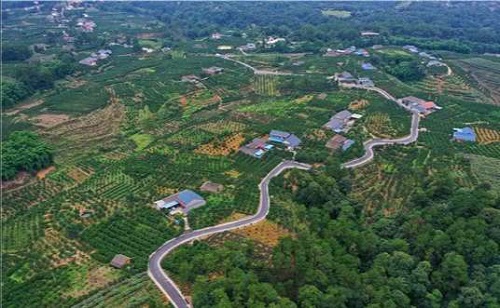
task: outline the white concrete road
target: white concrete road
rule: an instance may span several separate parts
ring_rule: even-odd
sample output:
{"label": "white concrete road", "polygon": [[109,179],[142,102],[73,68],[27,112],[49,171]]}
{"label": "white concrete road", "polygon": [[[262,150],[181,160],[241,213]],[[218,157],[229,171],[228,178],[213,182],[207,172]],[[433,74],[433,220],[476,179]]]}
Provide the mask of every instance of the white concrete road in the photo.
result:
{"label": "white concrete road", "polygon": [[[189,232],[168,241],[150,255],[148,267],[148,274],[161,291],[167,296],[172,304],[178,308],[182,308],[191,307],[177,286],[168,276],[161,266],[162,260],[172,251],[176,248],[186,243],[214,234],[244,227],[258,222],[264,219],[267,215],[269,211],[270,205],[268,185],[271,179],[287,169],[295,168],[305,170],[311,169],[311,165],[290,161],[284,161],[277,166],[266,175],[259,184],[260,196],[259,208],[255,215],[238,220]],[[384,90],[376,87],[347,86],[351,88],[359,88],[377,92],[390,100],[395,102],[399,105],[412,113],[412,120],[410,134],[405,137],[394,139],[373,139],[369,140],[364,143],[365,154],[361,157],[342,164],[343,168],[353,168],[361,166],[372,160],[374,156],[374,152],[373,148],[377,146],[397,144],[408,144],[416,141],[418,137],[418,132],[420,117],[418,113],[410,110],[394,97]],[[264,71],[260,71],[246,63],[224,56],[220,56],[224,59],[238,63],[250,69],[256,74],[270,74],[281,75],[287,73]]]}
{"label": "white concrete road", "polygon": [[374,152],[373,148],[379,146],[387,145],[400,144],[406,145],[415,142],[418,138],[420,116],[418,112],[412,110],[386,91],[380,88],[376,87],[367,87],[355,85],[347,85],[343,87],[351,88],[355,88],[364,89],[377,92],[389,100],[396,102],[399,106],[403,108],[412,113],[412,121],[409,135],[401,138],[393,139],[371,139],[363,143],[365,154],[360,157],[345,163],[341,166],[344,168],[353,168],[361,166],[371,161],[374,157]]}
{"label": "white concrete road", "polygon": [[374,152],[373,148],[379,146],[397,144],[401,144],[406,145],[416,141],[418,137],[420,116],[417,112],[413,112],[412,119],[410,134],[405,137],[394,139],[371,139],[365,142],[364,145],[365,154],[360,157],[345,163],[341,166],[344,168],[353,168],[361,166],[371,161],[374,157]]}
{"label": "white concrete road", "polygon": [[297,169],[308,170],[312,167],[307,164],[300,163],[293,161],[284,161],[278,165],[265,176],[259,184],[260,196],[259,208],[255,215],[238,220],[194,231],[189,233],[185,233],[180,236],[170,240],[165,243],[153,253],[150,255],[148,267],[148,274],[161,291],[168,297],[170,301],[175,307],[180,308],[191,307],[175,283],[170,279],[161,266],[161,261],[172,251],[179,246],[197,239],[217,233],[223,232],[257,223],[265,218],[269,212],[270,204],[268,186],[271,179],[287,169]]}

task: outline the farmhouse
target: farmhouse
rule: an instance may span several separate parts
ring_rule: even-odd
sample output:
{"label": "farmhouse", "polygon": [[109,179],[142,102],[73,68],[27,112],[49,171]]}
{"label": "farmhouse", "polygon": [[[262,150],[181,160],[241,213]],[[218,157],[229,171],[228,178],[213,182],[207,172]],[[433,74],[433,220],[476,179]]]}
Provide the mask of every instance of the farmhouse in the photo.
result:
{"label": "farmhouse", "polygon": [[112,53],[112,51],[108,49],[100,49],[102,50],[98,50],[97,54],[97,58],[100,59],[105,59],[109,57]]}
{"label": "farmhouse", "polygon": [[357,83],[357,79],[350,73],[345,71],[341,73],[336,73],[334,76],[334,80],[340,84],[355,84]]}
{"label": "farmhouse", "polygon": [[369,52],[365,49],[357,49],[359,50],[355,51],[355,54],[361,56],[368,57],[370,56]]}
{"label": "farmhouse", "polygon": [[165,209],[171,212],[178,209],[181,213],[187,214],[191,210],[197,208],[206,204],[206,201],[200,196],[194,192],[190,190],[185,190],[155,202],[156,207],[158,210]]}
{"label": "farmhouse", "polygon": [[335,150],[342,148],[342,151],[345,151],[349,148],[354,144],[354,141],[345,137],[341,135],[337,134],[338,135],[333,136],[326,144],[325,146],[330,149]]}
{"label": "farmhouse", "polygon": [[297,136],[288,132],[281,131],[277,130],[273,130],[270,132],[269,141],[280,143],[281,143],[292,149],[297,147],[300,145],[301,141]]}
{"label": "farmhouse", "polygon": [[474,142],[476,141],[476,136],[474,130],[470,127],[465,127],[463,128],[454,128],[453,139],[453,140],[463,142],[463,141]]}
{"label": "farmhouse", "polygon": [[285,39],[283,38],[277,38],[270,36],[270,38],[269,36],[265,42],[266,45],[274,45],[279,42],[285,42]]}
{"label": "farmhouse", "polygon": [[340,54],[348,55],[351,54],[356,51],[356,47],[355,46],[351,46],[351,47],[341,50],[343,49],[337,49],[336,52]]}
{"label": "farmhouse", "polygon": [[185,82],[189,82],[194,83],[198,82],[201,79],[198,76],[194,75],[186,75],[181,77],[181,81]]}
{"label": "farmhouse", "polygon": [[358,85],[368,87],[372,87],[374,86],[374,82],[369,78],[363,77],[365,78],[359,78],[357,82]]}
{"label": "farmhouse", "polygon": [[151,53],[155,51],[154,50],[153,48],[143,47],[142,46],[141,50],[147,53]]}
{"label": "farmhouse", "polygon": [[217,32],[216,33],[212,33],[211,35],[211,39],[216,40],[220,40],[222,38],[222,34]]}
{"label": "farmhouse", "polygon": [[241,147],[240,147],[239,151],[243,153],[257,158],[261,158],[265,153],[273,148],[273,146],[268,144],[267,145],[265,140],[260,138],[255,138],[248,144]]}
{"label": "farmhouse", "polygon": [[418,53],[419,51],[417,47],[412,45],[405,45],[404,47],[403,45],[403,49],[407,50],[413,53]]}
{"label": "farmhouse", "polygon": [[110,265],[116,268],[120,269],[129,264],[130,264],[131,258],[121,254],[116,254],[110,263]]}
{"label": "farmhouse", "polygon": [[362,63],[362,65],[361,66],[363,70],[375,70],[376,68],[370,63]]}
{"label": "farmhouse", "polygon": [[336,57],[342,55],[342,54],[334,50],[328,49],[324,55],[322,56],[329,57]]}
{"label": "farmhouse", "polygon": [[440,61],[436,60],[432,60],[428,62],[426,66],[428,67],[432,67],[436,66],[437,67],[446,66],[446,64]]}
{"label": "farmhouse", "polygon": [[362,31],[361,34],[363,36],[379,36],[380,34],[378,32],[368,31]]}
{"label": "farmhouse", "polygon": [[347,110],[344,110],[340,112],[331,117],[331,118],[323,127],[331,130],[337,133],[343,132],[347,132],[348,128],[354,124],[354,120],[358,119],[362,116],[358,114],[353,114]]}
{"label": "farmhouse", "polygon": [[223,72],[225,70],[222,68],[213,66],[211,67],[202,69],[203,73],[207,74],[208,75],[215,75]]}
{"label": "farmhouse", "polygon": [[243,45],[238,48],[242,50],[244,51],[248,51],[257,49],[256,48],[256,44],[254,43],[248,43],[245,45]]}
{"label": "farmhouse", "polygon": [[221,184],[216,183],[208,181],[202,184],[200,188],[201,191],[216,193],[221,192],[224,188],[225,187]]}
{"label": "farmhouse", "polygon": [[402,98],[402,103],[408,107],[415,111],[418,111],[420,114],[427,115],[433,112],[433,111],[441,109],[441,107],[437,106],[434,102],[430,101],[426,101],[416,97],[410,96],[408,97]]}
{"label": "farmhouse", "polygon": [[419,55],[420,57],[427,58],[431,60],[435,60],[436,58],[436,57],[429,54],[425,52],[420,52]]}
{"label": "farmhouse", "polygon": [[93,57],[89,57],[85,58],[79,61],[79,63],[85,65],[89,66],[93,66],[97,65],[97,59]]}

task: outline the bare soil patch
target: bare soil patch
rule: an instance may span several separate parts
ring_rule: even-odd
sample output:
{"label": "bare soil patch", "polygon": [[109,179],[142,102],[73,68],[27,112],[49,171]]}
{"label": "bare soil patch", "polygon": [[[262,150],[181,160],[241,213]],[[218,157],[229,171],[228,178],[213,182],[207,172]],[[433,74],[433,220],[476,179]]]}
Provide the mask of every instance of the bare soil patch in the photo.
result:
{"label": "bare soil patch", "polygon": [[21,186],[25,184],[26,184],[30,177],[29,173],[22,171],[24,172],[19,172],[13,180],[7,181],[0,181],[0,188],[3,190],[10,190]]}
{"label": "bare soil patch", "polygon": [[38,179],[43,179],[51,172],[56,170],[56,167],[54,166],[50,166],[50,167],[43,169],[39,171],[38,171],[36,175]]}
{"label": "bare soil patch", "polygon": [[35,125],[45,128],[50,128],[58,125],[68,121],[70,120],[70,116],[65,114],[52,114],[46,113],[48,114],[41,114],[30,119]]}
{"label": "bare soil patch", "polygon": [[15,115],[24,110],[26,110],[35,107],[44,103],[44,101],[43,99],[39,99],[34,101],[19,105],[12,109],[4,113],[7,115],[12,116],[10,115]]}

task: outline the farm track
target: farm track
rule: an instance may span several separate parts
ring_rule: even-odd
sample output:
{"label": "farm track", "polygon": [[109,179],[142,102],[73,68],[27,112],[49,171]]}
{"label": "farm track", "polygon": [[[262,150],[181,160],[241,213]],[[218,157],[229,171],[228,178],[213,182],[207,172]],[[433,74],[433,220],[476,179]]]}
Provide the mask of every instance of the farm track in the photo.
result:
{"label": "farm track", "polygon": [[285,72],[274,71],[264,70],[260,70],[244,62],[230,58],[231,57],[227,55],[223,55],[221,56],[217,56],[225,60],[231,61],[237,63],[246,67],[253,71],[255,75],[266,75],[285,76],[303,76],[302,74],[298,74]]}

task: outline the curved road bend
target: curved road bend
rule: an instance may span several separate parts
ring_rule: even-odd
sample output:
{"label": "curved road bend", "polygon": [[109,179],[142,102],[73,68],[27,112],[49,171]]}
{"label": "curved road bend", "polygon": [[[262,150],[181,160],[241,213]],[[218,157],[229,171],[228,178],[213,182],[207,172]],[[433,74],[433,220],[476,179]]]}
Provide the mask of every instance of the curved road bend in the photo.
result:
{"label": "curved road bend", "polygon": [[412,112],[412,120],[410,132],[408,136],[396,139],[370,139],[364,143],[365,154],[361,157],[347,162],[342,165],[343,168],[354,168],[363,165],[372,160],[374,156],[374,152],[373,148],[377,146],[396,144],[401,144],[406,145],[416,141],[418,137],[418,132],[420,117],[418,112]]}
{"label": "curved road bend", "polygon": [[150,255],[148,267],[148,274],[161,291],[166,295],[174,306],[178,308],[183,308],[190,307],[188,303],[177,286],[167,275],[161,266],[161,261],[173,250],[183,244],[209,235],[247,226],[258,222],[264,219],[267,215],[269,211],[270,205],[268,185],[271,179],[287,169],[291,169],[295,168],[304,170],[308,170],[312,167],[310,165],[291,161],[284,161],[271,170],[261,181],[259,185],[260,195],[259,207],[257,213],[252,216],[238,220],[202,229],[196,230],[192,232],[183,234],[176,238],[170,240],[165,243],[153,253]]}

